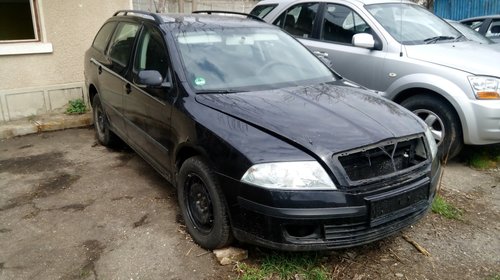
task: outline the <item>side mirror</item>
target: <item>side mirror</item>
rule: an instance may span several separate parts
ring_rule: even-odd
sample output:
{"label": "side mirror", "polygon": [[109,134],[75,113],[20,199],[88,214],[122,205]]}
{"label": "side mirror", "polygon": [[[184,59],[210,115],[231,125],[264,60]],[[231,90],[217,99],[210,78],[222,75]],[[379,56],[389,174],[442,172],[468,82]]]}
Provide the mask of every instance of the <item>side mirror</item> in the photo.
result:
{"label": "side mirror", "polygon": [[138,80],[136,81],[140,86],[153,87],[158,87],[162,86],[163,81],[163,77],[162,76],[158,71],[154,70],[141,70],[138,74]]}
{"label": "side mirror", "polygon": [[354,46],[369,49],[374,49],[375,45],[375,41],[373,35],[366,33],[357,33],[359,34],[355,34],[352,38],[352,43]]}

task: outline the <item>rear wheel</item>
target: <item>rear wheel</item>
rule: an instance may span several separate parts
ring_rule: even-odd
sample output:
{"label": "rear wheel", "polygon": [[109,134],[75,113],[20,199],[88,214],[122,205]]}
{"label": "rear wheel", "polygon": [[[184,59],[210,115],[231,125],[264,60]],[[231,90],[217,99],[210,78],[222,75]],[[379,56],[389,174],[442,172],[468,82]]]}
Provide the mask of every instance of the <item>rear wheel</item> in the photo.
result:
{"label": "rear wheel", "polygon": [[101,103],[100,98],[98,94],[96,94],[93,99],[93,110],[94,126],[96,137],[99,143],[105,146],[111,146],[116,142],[117,138],[115,134],[109,129],[109,122]]}
{"label": "rear wheel", "polygon": [[411,111],[424,121],[430,129],[438,147],[438,157],[443,160],[455,157],[461,150],[463,146],[462,133],[461,125],[454,109],[448,104],[437,98],[426,95],[415,95],[401,102],[401,105]]}
{"label": "rear wheel", "polygon": [[225,199],[217,180],[213,172],[201,157],[193,157],[186,160],[182,165],[177,182],[177,192],[179,203],[186,227],[195,242],[202,247],[210,250],[224,247],[230,244],[232,240],[232,234]]}

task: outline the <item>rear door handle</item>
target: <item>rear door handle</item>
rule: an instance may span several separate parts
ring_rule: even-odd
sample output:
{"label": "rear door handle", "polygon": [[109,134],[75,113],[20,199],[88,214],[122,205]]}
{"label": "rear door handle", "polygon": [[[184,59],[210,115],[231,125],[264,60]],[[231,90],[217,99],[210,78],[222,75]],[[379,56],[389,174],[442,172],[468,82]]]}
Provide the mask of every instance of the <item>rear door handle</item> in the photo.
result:
{"label": "rear door handle", "polygon": [[130,94],[132,90],[131,87],[130,83],[127,83],[125,86],[125,90],[126,94]]}
{"label": "rear door handle", "polygon": [[98,69],[98,73],[99,75],[102,74],[102,66],[99,66]]}

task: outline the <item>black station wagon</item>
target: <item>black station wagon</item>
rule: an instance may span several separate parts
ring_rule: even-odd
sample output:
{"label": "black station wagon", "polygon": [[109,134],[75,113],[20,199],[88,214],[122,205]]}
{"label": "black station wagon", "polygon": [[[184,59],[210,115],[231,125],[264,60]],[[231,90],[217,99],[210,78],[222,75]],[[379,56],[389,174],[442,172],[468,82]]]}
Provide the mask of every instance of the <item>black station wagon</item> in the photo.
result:
{"label": "black station wagon", "polygon": [[119,136],[176,188],[181,211],[187,228],[196,243],[209,250],[226,246],[235,238],[241,241],[284,250],[319,250],[354,246],[378,240],[413,224],[427,212],[434,196],[441,166],[436,158],[436,145],[425,124],[405,109],[340,77],[296,40],[278,28],[245,16],[202,13],[179,15],[156,14],[138,11],[119,11],[103,25],[85,56],[85,79],[94,114],[96,137],[102,145],[111,145]]}

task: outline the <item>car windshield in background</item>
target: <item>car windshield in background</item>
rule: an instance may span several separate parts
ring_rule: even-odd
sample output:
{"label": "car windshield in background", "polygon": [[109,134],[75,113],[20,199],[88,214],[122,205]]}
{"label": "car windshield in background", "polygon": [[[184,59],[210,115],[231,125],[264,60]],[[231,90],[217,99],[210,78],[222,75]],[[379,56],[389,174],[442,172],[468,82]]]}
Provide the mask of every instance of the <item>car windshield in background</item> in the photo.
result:
{"label": "car windshield in background", "polygon": [[450,21],[449,23],[460,32],[469,39],[483,44],[494,44],[494,41],[475,31],[469,27],[463,24],[458,22],[454,22]]}
{"label": "car windshield in background", "polygon": [[428,44],[454,41],[463,37],[460,33],[448,24],[420,6],[411,4],[392,3],[390,4],[377,4],[367,5],[366,8],[394,39],[403,44],[409,45]]}
{"label": "car windshield in background", "polygon": [[249,91],[273,89],[292,86],[313,84],[332,81],[336,78],[333,73],[310,52],[293,38],[278,29],[248,28],[223,28],[217,29],[188,31],[180,32],[176,35],[178,47],[184,64],[186,76],[191,87],[199,93]]}

